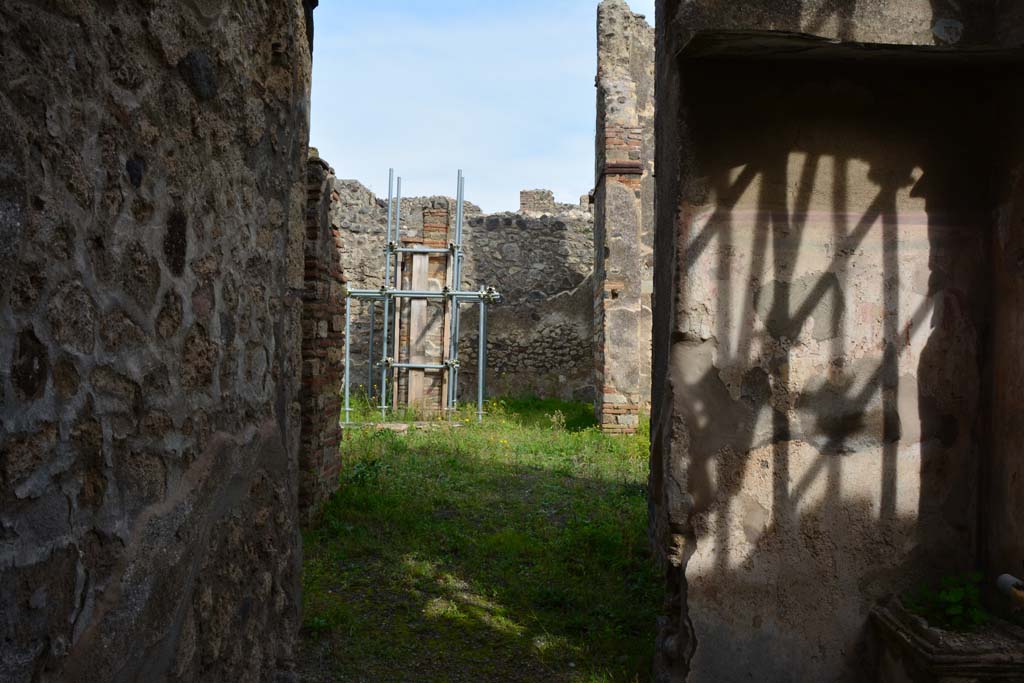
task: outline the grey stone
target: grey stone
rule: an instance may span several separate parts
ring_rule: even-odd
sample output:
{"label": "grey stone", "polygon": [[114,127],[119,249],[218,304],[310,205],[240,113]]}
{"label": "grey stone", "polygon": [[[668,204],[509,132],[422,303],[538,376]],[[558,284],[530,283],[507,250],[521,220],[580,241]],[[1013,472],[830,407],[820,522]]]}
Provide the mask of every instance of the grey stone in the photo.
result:
{"label": "grey stone", "polygon": [[178,71],[199,100],[210,100],[217,96],[218,86],[213,61],[206,51],[201,49],[193,49],[186,54],[178,64]]}

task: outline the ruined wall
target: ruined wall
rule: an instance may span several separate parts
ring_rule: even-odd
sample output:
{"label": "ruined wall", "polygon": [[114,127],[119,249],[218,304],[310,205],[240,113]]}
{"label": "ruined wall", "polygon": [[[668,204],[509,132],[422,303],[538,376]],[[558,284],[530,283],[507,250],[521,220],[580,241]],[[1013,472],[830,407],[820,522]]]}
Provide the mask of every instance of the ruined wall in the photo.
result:
{"label": "ruined wall", "polygon": [[553,192],[545,189],[537,190],[524,190],[520,192],[520,208],[519,213],[523,214],[536,213],[554,213],[556,204]]}
{"label": "ruined wall", "polygon": [[545,214],[556,215],[570,213],[576,210],[587,212],[591,211],[589,194],[581,196],[578,205],[556,202],[552,190],[540,189],[538,190],[521,190],[520,195],[520,206],[517,214],[532,217],[539,217]]}
{"label": "ruined wall", "polygon": [[[844,680],[854,676],[861,661],[866,610],[880,597],[916,582],[972,566],[977,560],[977,484],[985,456],[985,347],[990,325],[991,152],[986,87],[976,74],[942,62],[932,70],[880,63],[877,67],[764,59],[720,63],[687,59],[678,52],[699,29],[784,29],[866,41],[931,45],[944,40],[932,30],[958,24],[961,45],[983,37],[989,22],[972,23],[972,3],[955,17],[925,2],[803,3],[803,7],[761,2],[663,2],[658,3],[658,177],[651,478],[651,531],[658,553],[668,566],[669,609],[658,636],[658,680]],[[933,106],[937,87],[950,94],[943,109]]]}
{"label": "ruined wall", "polygon": [[268,680],[291,671],[298,620],[300,563],[297,512],[298,395],[303,227],[311,39],[305,17],[313,2],[250,2],[243,12],[223,3],[46,3],[12,0],[0,4],[0,311],[0,680]]}
{"label": "ruined wall", "polygon": [[[592,399],[592,369],[590,287],[593,247],[592,219],[589,211],[567,204],[555,204],[557,212],[483,214],[478,207],[465,203],[463,288],[475,289],[481,285],[493,285],[503,294],[503,302],[491,308],[488,315],[488,391],[491,396],[533,394],[580,400]],[[335,181],[336,200],[331,207],[331,222],[341,228],[346,277],[353,288],[379,288],[382,283],[386,205],[355,180]],[[464,306],[460,351],[460,399],[473,400],[476,391],[475,368],[477,330],[475,307]],[[402,199],[402,235],[407,238],[422,235],[424,211],[446,210],[449,217],[449,235],[454,233],[455,201],[442,197]],[[364,385],[369,377],[365,363],[369,333],[369,313],[360,305],[354,319],[352,336],[353,386]],[[382,324],[380,306],[375,316],[378,355]]]}
{"label": "ruined wall", "polygon": [[304,259],[304,289],[302,293],[302,386],[300,395],[302,424],[299,466],[300,478],[300,509],[304,519],[312,518],[326,499],[338,488],[340,468],[340,442],[339,417],[342,406],[343,358],[345,322],[344,280],[340,255],[342,240],[338,229],[330,224],[328,218],[334,174],[332,169],[312,151],[306,169],[307,194],[306,199]]}
{"label": "ruined wall", "polygon": [[605,431],[615,433],[636,431],[640,413],[648,411],[650,396],[651,296],[653,290],[654,96],[654,32],[642,16],[633,14],[624,0],[605,0],[598,8],[597,36],[598,52],[596,148],[596,172],[594,198],[595,232],[594,278],[594,355],[597,419]]}

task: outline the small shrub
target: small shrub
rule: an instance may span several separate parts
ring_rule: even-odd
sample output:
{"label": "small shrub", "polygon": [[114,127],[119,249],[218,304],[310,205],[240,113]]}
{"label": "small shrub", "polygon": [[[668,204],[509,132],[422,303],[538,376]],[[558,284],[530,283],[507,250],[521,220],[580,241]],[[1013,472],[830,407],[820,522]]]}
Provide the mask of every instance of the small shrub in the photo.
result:
{"label": "small shrub", "polygon": [[360,486],[364,486],[377,482],[386,474],[389,467],[387,463],[380,459],[376,458],[358,460],[352,465],[347,474],[348,482],[353,485]]}
{"label": "small shrub", "polygon": [[978,571],[965,574],[944,577],[940,582],[938,589],[924,587],[904,597],[903,603],[912,612],[926,619],[930,625],[947,630],[960,631],[970,630],[985,624],[991,619],[990,615],[981,604],[981,590],[980,586],[983,576]]}

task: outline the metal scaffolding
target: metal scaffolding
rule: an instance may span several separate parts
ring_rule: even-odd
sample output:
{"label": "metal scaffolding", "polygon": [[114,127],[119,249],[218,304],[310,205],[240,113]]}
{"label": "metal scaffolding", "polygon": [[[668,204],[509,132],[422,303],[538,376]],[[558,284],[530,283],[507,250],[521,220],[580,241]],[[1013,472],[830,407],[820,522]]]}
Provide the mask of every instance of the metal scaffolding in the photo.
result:
{"label": "metal scaffolding", "polygon": [[[481,287],[476,291],[462,290],[464,195],[464,175],[458,170],[454,240],[445,247],[400,247],[401,177],[397,179],[396,194],[394,171],[389,169],[384,275],[384,283],[378,290],[345,288],[344,412],[346,425],[351,423],[350,385],[350,355],[351,303],[353,299],[370,302],[370,316],[368,363],[368,389],[372,400],[374,367],[380,367],[379,409],[384,420],[388,415],[388,375],[396,382],[398,371],[419,370],[443,370],[447,372],[447,391],[444,397],[444,409],[450,416],[458,407],[459,343],[461,305],[475,303],[479,305],[479,319],[477,363],[477,419],[482,421],[485,386],[487,317],[487,305],[500,302],[502,295],[493,287]],[[440,363],[422,363],[400,362],[389,354],[389,333],[394,330],[393,350],[399,356],[399,308],[401,300],[434,300],[443,302],[448,323],[449,344],[447,349],[442,348],[442,358]],[[402,289],[400,260],[404,254],[446,255],[452,283],[439,291]],[[376,309],[377,302],[382,302],[383,322],[382,350],[379,362],[374,364]],[[392,284],[392,258],[396,259]],[[409,351],[411,357],[413,341],[410,334]]]}

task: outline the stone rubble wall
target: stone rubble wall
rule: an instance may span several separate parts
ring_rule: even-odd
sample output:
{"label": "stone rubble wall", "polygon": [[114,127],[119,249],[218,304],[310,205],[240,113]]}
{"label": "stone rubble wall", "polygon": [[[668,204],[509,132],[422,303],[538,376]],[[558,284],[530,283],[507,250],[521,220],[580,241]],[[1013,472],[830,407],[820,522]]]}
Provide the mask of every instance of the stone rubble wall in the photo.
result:
{"label": "stone rubble wall", "polygon": [[532,213],[555,213],[555,200],[553,191],[543,189],[536,190],[522,190],[520,193],[520,204],[519,213],[525,214]]}
{"label": "stone rubble wall", "polygon": [[299,618],[300,553],[297,521],[300,357],[311,30],[305,19],[315,2],[255,0],[244,5],[157,0],[135,3],[5,1],[0,4],[0,379],[0,680],[16,683],[41,680],[158,681],[292,680]]}
{"label": "stone rubble wall", "polygon": [[[465,203],[463,288],[475,289],[483,284],[496,287],[503,295],[503,303],[490,307],[489,316],[487,390],[490,396],[531,394],[579,400],[592,400],[591,308],[581,297],[589,298],[594,243],[591,212],[573,205],[556,204],[557,213],[533,215],[517,213],[485,214],[469,202]],[[383,282],[386,199],[380,199],[355,180],[335,180],[330,222],[341,230],[345,275],[352,288],[379,288]],[[477,320],[474,306],[464,305],[460,339],[460,400],[474,401],[476,393]],[[445,197],[402,199],[402,235],[405,239],[422,237],[424,211],[447,210],[450,236],[454,234],[455,201]],[[366,360],[369,331],[369,313],[358,303],[354,308],[352,339],[352,378],[354,390],[368,381]],[[382,306],[377,305],[375,338],[379,357],[382,328]],[[373,381],[379,384],[379,373],[373,373]]]}
{"label": "stone rubble wall", "polygon": [[537,190],[521,190],[520,195],[520,206],[517,214],[533,217],[539,217],[545,214],[552,215],[558,215],[578,211],[591,212],[590,194],[582,195],[578,205],[555,202],[553,191],[544,189]]}
{"label": "stone rubble wall", "polygon": [[598,46],[596,168],[594,200],[595,234],[593,309],[594,327],[595,408],[600,425],[608,433],[629,433],[637,430],[641,414],[650,409],[651,295],[653,288],[654,90],[653,86],[654,32],[642,16],[634,14],[623,0],[606,0],[598,6],[597,42]]}

